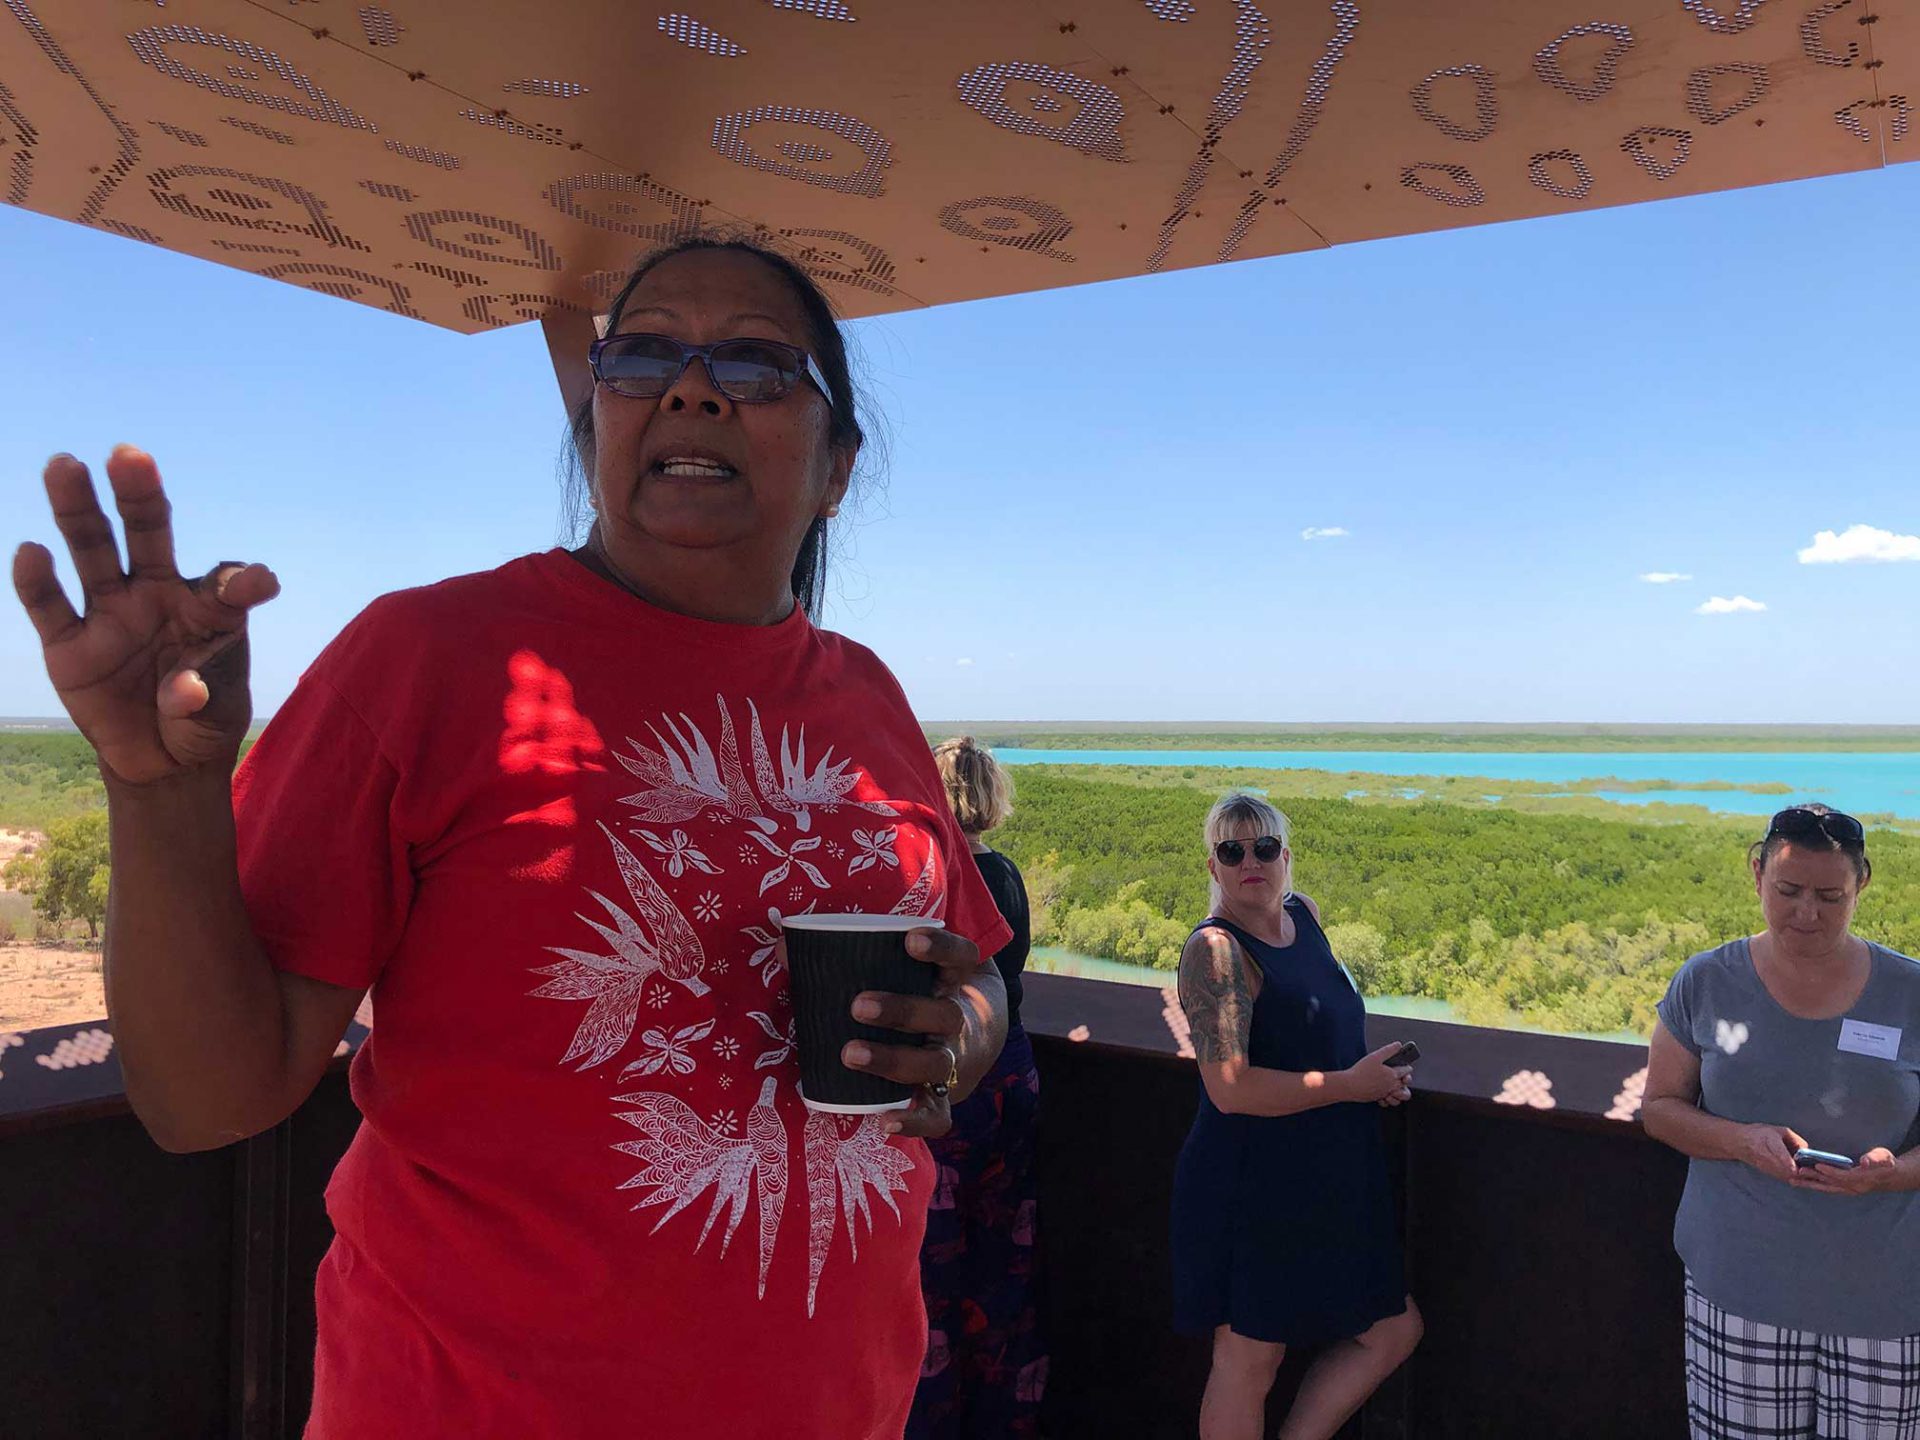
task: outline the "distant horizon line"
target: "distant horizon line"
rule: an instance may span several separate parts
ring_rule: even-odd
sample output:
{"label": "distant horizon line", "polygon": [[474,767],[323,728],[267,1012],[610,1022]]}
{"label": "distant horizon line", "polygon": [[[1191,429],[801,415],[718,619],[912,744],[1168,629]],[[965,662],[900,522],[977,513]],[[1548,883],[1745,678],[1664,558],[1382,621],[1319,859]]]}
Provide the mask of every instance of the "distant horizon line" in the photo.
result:
{"label": "distant horizon line", "polygon": [[[1522,734],[1558,733],[1631,735],[1672,734],[1889,735],[1920,737],[1920,723],[1834,723],[1755,721],[1694,722],[1670,721],[1498,721],[1472,720],[1390,721],[1349,720],[1319,721],[1048,719],[974,717],[963,719],[926,719],[919,722],[924,730],[959,731],[972,727],[1029,730],[1042,733],[1251,734],[1399,733]],[[69,717],[0,716],[0,731],[44,731],[79,733]],[[257,731],[271,716],[257,717],[252,728]]]}

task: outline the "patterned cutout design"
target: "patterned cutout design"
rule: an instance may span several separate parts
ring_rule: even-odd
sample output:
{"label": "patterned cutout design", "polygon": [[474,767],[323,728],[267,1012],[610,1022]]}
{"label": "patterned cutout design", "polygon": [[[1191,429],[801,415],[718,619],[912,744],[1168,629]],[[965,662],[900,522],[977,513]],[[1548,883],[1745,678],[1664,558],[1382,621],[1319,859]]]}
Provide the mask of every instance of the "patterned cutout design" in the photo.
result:
{"label": "patterned cutout design", "polygon": [[1277,198],[1276,187],[1305,150],[1318,129],[1337,69],[1357,36],[1362,13],[1358,0],[1331,0],[1334,28],[1312,70],[1285,144],[1266,173],[1261,189],[1249,194],[1218,252],[1219,260],[1231,259],[1253,226],[1260,209]]}
{"label": "patterned cutout design", "polygon": [[675,13],[658,17],[656,29],[682,44],[714,56],[725,58],[736,58],[747,53],[745,48],[689,15]]}
{"label": "patterned cutout design", "polygon": [[1889,128],[1891,141],[1898,144],[1906,139],[1910,121],[1910,106],[1906,95],[1890,95],[1884,100],[1860,100],[1841,108],[1835,112],[1835,120],[1854,137],[1866,143],[1871,143],[1874,138],[1873,129],[1857,113],[1864,110],[1892,109],[1893,113]]}
{"label": "patterned cutout design", "polygon": [[[1718,125],[1756,104],[1769,92],[1770,80],[1766,65],[1755,62],[1728,62],[1696,69],[1688,77],[1686,102],[1689,113],[1705,125]],[[1745,80],[1744,93],[1728,99],[1715,100],[1716,83],[1726,76],[1738,76]]]}
{"label": "patterned cutout design", "polygon": [[367,45],[377,47],[390,47],[398,44],[405,27],[399,24],[394,13],[379,6],[368,5],[360,7],[357,13]]}
{"label": "patterned cutout design", "polygon": [[964,238],[1020,249],[1072,264],[1076,257],[1055,248],[1073,229],[1072,221],[1061,211],[1047,203],[1027,197],[981,197],[951,204],[942,209],[938,219],[943,228]]}
{"label": "patterned cutout design", "polygon": [[1828,0],[1809,12],[1801,21],[1800,32],[1803,50],[1807,57],[1817,63],[1842,68],[1852,66],[1859,57],[1860,46],[1857,40],[1847,39],[1842,49],[1835,49],[1825,38],[1823,24],[1828,18],[1851,6],[1855,0]]}
{"label": "patterned cutout design", "polygon": [[147,122],[156,130],[179,142],[198,148],[206,148],[210,143],[207,138],[195,132],[157,120]]}
{"label": "patterned cutout design", "polygon": [[368,180],[359,182],[361,188],[376,196],[401,202],[411,203],[417,198],[414,192],[404,187],[383,182]]}
{"label": "patterned cutout design", "polygon": [[417,272],[443,280],[458,289],[479,289],[488,283],[485,278],[475,273],[435,263],[415,261],[410,267]]}
{"label": "patterned cutout design", "polygon": [[654,182],[603,171],[560,179],[541,192],[548,203],[565,215],[600,228],[655,243],[664,243],[701,228],[703,209],[692,200]]}
{"label": "patterned cutout design", "polygon": [[165,243],[160,237],[144,227],[106,217],[99,222],[99,226],[129,238],[153,245],[164,247]]}
{"label": "patterned cutout design", "polygon": [[267,266],[257,272],[264,277],[295,282],[317,291],[360,303],[377,303],[368,297],[368,292],[385,296],[385,303],[380,307],[392,313],[416,319],[424,318],[413,308],[409,290],[393,281],[361,270],[321,262],[296,261]]}
{"label": "patterned cutout design", "polygon": [[[883,135],[860,120],[834,111],[765,104],[718,118],[713,125],[712,144],[723,156],[742,165],[848,194],[877,199],[884,192],[884,173],[892,161],[891,145]],[[839,158],[842,147],[828,148],[826,160],[814,161],[775,160],[756,147],[750,137],[753,129],[765,125],[805,126],[852,144],[863,156],[858,168],[823,168]],[[778,149],[780,141],[774,138],[768,142]]]}
{"label": "patterned cutout design", "polygon": [[1620,148],[1654,179],[1664,181],[1671,178],[1690,158],[1692,135],[1689,131],[1667,127],[1645,126],[1632,132],[1623,139]]}
{"label": "patterned cutout design", "polygon": [[8,156],[6,204],[22,205],[31,189],[38,134],[14,94],[0,82],[0,122],[4,122],[6,132],[0,135],[0,145],[9,145]]}
{"label": "patterned cutout design", "polygon": [[1157,18],[1167,22],[1184,23],[1190,21],[1195,13],[1195,7],[1192,0],[1143,0],[1144,6]]}
{"label": "patterned cutout design", "polygon": [[554,98],[575,98],[589,93],[589,87],[576,82],[528,78],[505,83],[502,88],[506,92],[539,95]]}
{"label": "patterned cutout design", "polygon": [[[128,43],[140,60],[165,74],[233,100],[364,132],[377,133],[378,127],[333,99],[311,79],[295,69],[278,54],[233,37],[211,33],[191,25],[151,26],[128,35]],[[171,54],[175,46],[193,46],[222,51],[249,63],[245,66],[225,65],[232,78],[265,83],[261,71],[281,81],[294,95],[240,85],[196,69]]]}
{"label": "patterned cutout design", "polygon": [[[74,219],[81,224],[95,224],[107,200],[138,163],[141,153],[140,138],[133,128],[124,121],[47,30],[26,0],[0,0],[54,68],[77,84],[115,135],[117,154],[113,163],[103,168],[90,167],[90,172],[100,176]],[[20,165],[18,157],[9,165],[10,185],[24,187],[31,184],[31,163]]]}
{"label": "patterned cutout design", "polygon": [[813,229],[784,229],[779,232],[783,238],[797,243],[792,247],[797,261],[818,281],[849,286],[879,294],[892,294],[895,266],[884,250],[847,232]]}
{"label": "patterned cutout design", "polygon": [[[1537,188],[1565,199],[1584,201],[1592,191],[1594,180],[1592,172],[1578,152],[1563,148],[1534,154],[1528,162],[1528,178]],[[1572,183],[1557,179],[1549,167],[1556,164],[1565,166],[1571,171]]]}
{"label": "patterned cutout design", "polygon": [[566,144],[564,134],[557,128],[521,121],[503,111],[499,112],[485,111],[470,106],[459,112],[460,117],[474,123],[494,128],[517,137],[550,145]]}
{"label": "patterned cutout design", "polygon": [[1450,206],[1471,207],[1485,203],[1486,196],[1482,186],[1467,167],[1457,164],[1425,163],[1404,167],[1400,178],[1403,186]]}
{"label": "patterned cutout design", "polygon": [[[1415,87],[1411,97],[1415,113],[1451,138],[1471,142],[1485,141],[1494,131],[1500,117],[1495,77],[1486,67],[1476,64],[1449,67],[1432,72]],[[1464,76],[1472,81],[1475,116],[1475,124],[1467,126],[1452,118],[1434,104],[1433,88],[1439,80]]]}
{"label": "patterned cutout design", "polygon": [[842,0],[768,0],[776,8],[804,13],[818,19],[843,22],[853,22],[858,19]]}
{"label": "patterned cutout design", "polygon": [[163,208],[208,223],[223,224],[276,235],[307,235],[334,248],[367,251],[369,247],[349,237],[328,218],[325,203],[303,187],[284,180],[221,167],[188,165],[159,169],[148,176],[154,200]]}
{"label": "patterned cutout design", "polygon": [[1739,0],[1732,16],[1723,14],[1711,0],[1682,0],[1682,6],[1707,28],[1717,34],[1738,34],[1751,27],[1766,0]]}
{"label": "patterned cutout design", "polygon": [[[1544,83],[1583,102],[1597,101],[1610,92],[1616,81],[1619,61],[1635,43],[1634,33],[1628,26],[1604,22],[1595,22],[1570,28],[1535,55],[1533,66],[1536,74]],[[1560,51],[1571,41],[1594,35],[1606,35],[1614,42],[1594,63],[1591,76],[1583,82],[1575,80],[1565,72]]]}
{"label": "patterned cutout design", "polygon": [[416,239],[446,253],[468,259],[552,271],[561,269],[560,257],[541,236],[515,220],[471,211],[447,209],[412,213],[405,218],[406,228]]}
{"label": "patterned cutout design", "polygon": [[448,171],[460,169],[464,162],[461,158],[447,153],[390,139],[385,142],[385,149],[419,163],[429,164]]}
{"label": "patterned cutout design", "polygon": [[293,137],[282,132],[236,117],[222,117],[221,123],[278,144],[291,146],[297,143]]}
{"label": "patterned cutout design", "polygon": [[556,300],[544,294],[529,292],[520,292],[499,296],[483,294],[469,297],[462,304],[462,311],[469,319],[494,329],[522,322],[538,320],[557,311],[585,314],[579,307]]}
{"label": "patterned cutout design", "polygon": [[[1157,242],[1144,267],[1151,273],[1163,266],[1180,228],[1185,224],[1216,162],[1218,146],[1226,130],[1239,118],[1267,46],[1271,43],[1271,23],[1252,0],[1235,0],[1235,37],[1232,60],[1212,101],[1201,141],[1169,213],[1161,225]],[[1163,15],[1159,18],[1183,20],[1191,18],[1192,9],[1189,5],[1184,15]]]}
{"label": "patterned cutout design", "polygon": [[963,102],[1002,129],[1050,140],[1097,158],[1123,163],[1127,159],[1119,126],[1125,110],[1118,95],[1108,87],[1074,73],[1039,64],[1019,62],[997,62],[977,67],[959,76],[955,86]]}

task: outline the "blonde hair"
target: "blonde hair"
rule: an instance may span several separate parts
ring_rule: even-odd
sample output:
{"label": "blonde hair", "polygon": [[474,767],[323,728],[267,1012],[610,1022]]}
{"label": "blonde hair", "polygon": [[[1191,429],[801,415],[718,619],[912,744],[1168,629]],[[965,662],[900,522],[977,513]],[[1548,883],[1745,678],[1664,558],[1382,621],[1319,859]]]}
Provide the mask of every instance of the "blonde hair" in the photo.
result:
{"label": "blonde hair", "polygon": [[[1287,817],[1263,795],[1248,791],[1231,791],[1212,806],[1205,820],[1204,838],[1208,856],[1219,842],[1230,837],[1227,832],[1246,826],[1254,827],[1255,837],[1269,835],[1277,837],[1289,851],[1287,896],[1292,894],[1292,871],[1290,851],[1290,823]],[[1210,875],[1209,902],[1211,913],[1218,914],[1225,898],[1219,883]]]}
{"label": "blonde hair", "polygon": [[978,746],[970,735],[944,741],[934,747],[933,755],[947,792],[949,803],[963,831],[975,835],[994,829],[1006,820],[1012,811],[1013,787],[1010,776],[988,749]]}

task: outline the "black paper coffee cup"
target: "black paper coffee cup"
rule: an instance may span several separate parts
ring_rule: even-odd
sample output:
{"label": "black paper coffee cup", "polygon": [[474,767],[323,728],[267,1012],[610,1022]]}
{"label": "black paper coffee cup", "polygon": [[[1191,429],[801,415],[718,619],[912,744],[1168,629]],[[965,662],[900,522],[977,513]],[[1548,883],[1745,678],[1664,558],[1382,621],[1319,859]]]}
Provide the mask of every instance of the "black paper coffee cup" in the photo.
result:
{"label": "black paper coffee cup", "polygon": [[794,1014],[803,1103],[811,1110],[843,1114],[864,1114],[908,1108],[912,1100],[913,1086],[845,1067],[840,1056],[845,1043],[857,1039],[885,1045],[922,1045],[926,1037],[865,1024],[851,1017],[851,1003],[861,992],[872,991],[931,996],[938,977],[937,968],[906,953],[905,938],[912,929],[941,928],[943,922],[917,916],[866,914],[807,914],[782,918]]}

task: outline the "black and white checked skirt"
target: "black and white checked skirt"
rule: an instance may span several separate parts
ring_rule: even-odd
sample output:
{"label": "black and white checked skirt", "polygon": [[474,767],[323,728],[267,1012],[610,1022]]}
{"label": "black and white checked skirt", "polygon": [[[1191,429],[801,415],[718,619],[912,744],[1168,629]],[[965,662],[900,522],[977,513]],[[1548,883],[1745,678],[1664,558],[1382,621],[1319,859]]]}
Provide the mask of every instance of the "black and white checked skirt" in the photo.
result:
{"label": "black and white checked skirt", "polygon": [[1920,1333],[1894,1339],[1864,1339],[1783,1328],[1734,1316],[1700,1295],[1688,1276],[1685,1298],[1685,1341],[1689,1420],[1693,1440],[1920,1440]]}

